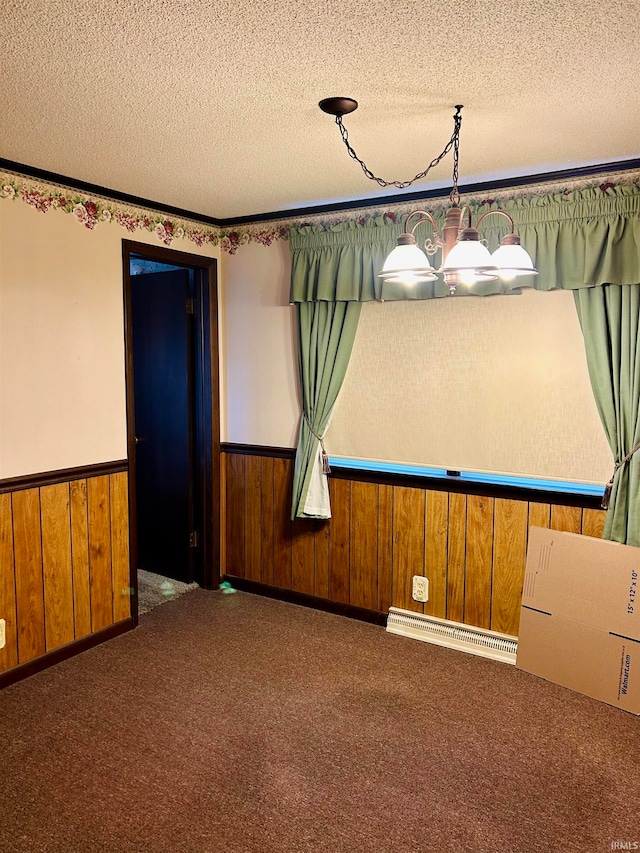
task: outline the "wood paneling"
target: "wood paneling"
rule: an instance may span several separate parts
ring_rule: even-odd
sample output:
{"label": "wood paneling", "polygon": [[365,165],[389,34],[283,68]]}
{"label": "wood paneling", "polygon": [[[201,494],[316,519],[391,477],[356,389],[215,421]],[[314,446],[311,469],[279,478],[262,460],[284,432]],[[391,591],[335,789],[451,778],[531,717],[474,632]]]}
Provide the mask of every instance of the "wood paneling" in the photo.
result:
{"label": "wood paneling", "polygon": [[466,532],[466,509],[467,495],[452,492],[449,496],[449,525],[448,548],[447,587],[447,618],[454,621],[464,622],[465,576]]}
{"label": "wood paneling", "polygon": [[[34,662],[43,655],[63,650],[78,640],[85,644],[89,635],[130,619],[128,487],[126,472],[118,471],[63,482],[50,475],[45,475],[43,484],[0,494],[0,617],[5,619],[6,646],[0,652],[0,673]],[[36,476],[28,478],[29,484],[38,482]],[[106,464],[98,470],[109,470]]]}
{"label": "wood paneling", "polygon": [[70,482],[70,506],[74,600],[75,637],[79,639],[91,633],[91,605],[89,563],[87,494],[87,481],[83,479]]}
{"label": "wood paneling", "polygon": [[43,563],[46,649],[50,650],[73,641],[75,637],[70,517],[69,484],[63,483],[44,487],[40,489]]}
{"label": "wood paneling", "polygon": [[10,494],[1,494],[0,499],[0,618],[5,618],[5,646],[0,651],[0,672],[18,665],[18,651],[14,560],[13,537],[12,503]]}
{"label": "wood paneling", "polygon": [[582,511],[579,507],[551,505],[551,521],[550,525],[551,529],[570,532],[579,534],[581,531],[582,515]]}
{"label": "wood paneling", "polygon": [[113,588],[111,558],[111,532],[109,476],[91,478],[87,483],[90,576],[92,633],[113,623]]}
{"label": "wood paneling", "polygon": [[[333,518],[327,521],[290,520],[293,460],[283,453],[264,455],[225,452],[227,540],[222,546],[231,556],[224,569],[227,575],[243,577],[234,567],[245,560],[235,556],[260,550],[260,581],[284,590],[303,592],[333,602],[385,613],[391,605],[510,634],[517,635],[529,525],[601,535],[605,513],[599,510],[501,496],[496,497],[373,482],[370,474],[361,480],[335,476],[329,479]],[[417,574],[429,578],[429,601],[424,605],[412,600],[412,577]],[[230,522],[229,514],[241,516],[241,521]],[[259,519],[249,519],[241,514],[260,514]],[[259,490],[259,498],[248,494],[254,489]]]}
{"label": "wood paneling", "polygon": [[292,557],[292,531],[291,512],[293,464],[288,460],[276,458],[273,462],[273,584],[286,589],[291,589]]}
{"label": "wood paneling", "polygon": [[274,534],[274,505],[273,501],[274,477],[273,458],[268,458],[260,458],[261,468],[261,490],[260,494],[261,506],[261,525],[260,530],[261,534],[260,553],[260,581],[267,584],[273,584]]}
{"label": "wood paneling", "polygon": [[521,598],[525,567],[528,530],[528,505],[522,501],[495,499],[493,575],[491,629],[506,634],[517,635],[518,629]]}
{"label": "wood paneling", "polygon": [[582,509],[582,527],[581,531],[582,535],[598,538],[602,538],[606,516],[606,511],[589,509]]}
{"label": "wood paneling", "polygon": [[449,497],[447,492],[438,492],[429,490],[426,494],[426,574],[429,580],[429,599],[424,608],[424,613],[440,618],[446,618],[447,610],[448,534]]}
{"label": "wood paneling", "polygon": [[376,610],[378,602],[378,538],[379,486],[374,484],[353,482],[351,496],[350,551],[350,594],[349,603],[361,607]]}
{"label": "wood paneling", "polygon": [[550,524],[550,505],[542,503],[533,503],[529,503],[529,527],[534,526],[545,528],[549,528]]}
{"label": "wood paneling", "polygon": [[330,496],[332,509],[330,548],[329,598],[334,601],[349,603],[350,599],[349,583],[350,579],[350,542],[351,496],[351,482],[344,480],[332,480],[330,484]]}
{"label": "wood paneling", "polygon": [[245,519],[246,552],[245,575],[248,579],[261,581],[261,538],[262,514],[261,509],[262,481],[261,458],[248,455],[245,459],[245,502],[246,506]]}
{"label": "wood paneling", "polygon": [[483,628],[490,628],[491,618],[493,542],[494,500],[490,498],[471,495],[467,499],[467,513],[465,579],[465,618],[468,623]]}
{"label": "wood paneling", "polygon": [[377,610],[386,613],[391,605],[393,581],[393,508],[394,492],[393,487],[386,485],[379,485],[378,545],[378,599]]}
{"label": "wood paneling", "polygon": [[298,519],[292,523],[292,564],[291,589],[313,596],[315,589],[315,521],[308,519]]}
{"label": "wood paneling", "polygon": [[14,555],[18,633],[18,657],[20,665],[44,653],[46,649],[44,618],[44,592],[41,538],[40,503],[39,488],[16,492],[12,495],[13,517]]}
{"label": "wood paneling", "polygon": [[131,615],[131,598],[132,592],[130,574],[129,535],[128,487],[126,474],[121,473],[110,476],[111,553],[112,565],[113,604],[113,621],[117,622],[127,618]]}
{"label": "wood paneling", "polygon": [[246,568],[245,501],[245,457],[238,455],[228,455],[226,459],[226,475],[225,479],[226,489],[225,501],[226,529],[226,564],[228,573],[245,578]]}
{"label": "wood paneling", "polygon": [[316,524],[315,533],[315,587],[314,594],[319,597],[329,599],[329,575],[330,545],[330,522],[320,521]]}
{"label": "wood paneling", "polygon": [[425,605],[412,599],[412,580],[414,575],[423,576],[425,572],[425,494],[423,490],[400,487],[395,490],[393,520],[393,583],[392,602],[393,606],[422,613]]}

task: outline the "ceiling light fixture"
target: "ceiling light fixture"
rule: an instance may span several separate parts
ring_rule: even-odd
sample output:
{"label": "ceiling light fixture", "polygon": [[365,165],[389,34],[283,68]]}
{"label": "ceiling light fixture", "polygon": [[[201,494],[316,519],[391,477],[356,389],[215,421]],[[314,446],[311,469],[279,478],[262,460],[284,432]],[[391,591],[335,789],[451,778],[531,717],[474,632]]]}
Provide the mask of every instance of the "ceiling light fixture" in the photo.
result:
{"label": "ceiling light fixture", "polygon": [[[468,205],[461,206],[458,185],[459,145],[462,105],[455,106],[453,133],[442,152],[424,170],[408,181],[386,181],[376,176],[358,156],[349,141],[342,117],[357,109],[358,103],[349,97],[334,97],[320,101],[319,106],[322,111],[334,116],[349,155],[359,163],[365,175],[382,187],[392,186],[403,189],[422,179],[453,149],[453,171],[450,198],[451,206],[446,212],[441,236],[432,213],[422,210],[412,211],[405,220],[403,233],[397,238],[396,248],[389,254],[379,275],[385,281],[408,286],[437,279],[438,274],[442,274],[451,294],[455,293],[458,284],[472,285],[477,282],[500,278],[507,283],[519,276],[537,274],[531,258],[521,245],[511,216],[503,210],[489,211],[481,215],[473,228],[471,211]],[[484,220],[493,215],[504,216],[510,222],[510,232],[502,240],[499,248],[491,254],[478,234]],[[416,229],[422,222],[429,222],[433,230],[433,239],[425,240],[424,251],[418,246],[415,234]],[[440,269],[434,269],[426,255],[433,255],[442,248],[442,263]],[[409,231],[409,223],[415,217],[415,221]]]}

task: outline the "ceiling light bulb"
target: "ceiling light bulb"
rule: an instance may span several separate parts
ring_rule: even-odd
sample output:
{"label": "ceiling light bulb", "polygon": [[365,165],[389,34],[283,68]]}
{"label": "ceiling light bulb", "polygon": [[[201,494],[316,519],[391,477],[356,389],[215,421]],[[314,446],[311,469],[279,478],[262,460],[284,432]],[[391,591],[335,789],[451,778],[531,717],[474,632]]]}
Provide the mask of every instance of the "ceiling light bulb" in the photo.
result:
{"label": "ceiling light bulb", "polygon": [[400,273],[395,280],[405,285],[410,286],[417,284],[418,282],[422,280],[420,276],[416,274],[413,270],[407,270],[407,271]]}
{"label": "ceiling light bulb", "polygon": [[460,275],[460,283],[468,286],[472,286],[477,282],[478,278],[474,269],[467,269],[465,270],[461,270]]}

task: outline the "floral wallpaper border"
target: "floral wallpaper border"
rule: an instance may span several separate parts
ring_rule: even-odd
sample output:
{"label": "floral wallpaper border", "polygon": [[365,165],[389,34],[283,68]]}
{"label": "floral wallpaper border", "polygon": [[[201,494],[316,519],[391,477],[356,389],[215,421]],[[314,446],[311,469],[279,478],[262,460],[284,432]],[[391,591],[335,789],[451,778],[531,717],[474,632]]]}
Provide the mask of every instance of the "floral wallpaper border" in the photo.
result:
{"label": "floral wallpaper border", "polygon": [[[20,200],[44,214],[53,210],[73,215],[78,223],[91,230],[104,223],[118,224],[130,233],[144,231],[155,234],[161,243],[169,247],[175,239],[186,239],[199,247],[206,245],[217,246],[233,256],[241,245],[253,243],[269,246],[276,240],[288,240],[290,228],[313,224],[327,228],[354,220],[360,227],[381,216],[394,223],[419,206],[420,202],[401,203],[392,209],[376,207],[355,209],[334,214],[288,218],[272,223],[260,223],[228,229],[210,226],[191,220],[169,217],[157,211],[127,206],[105,198],[86,195],[70,188],[36,181],[17,174],[0,172],[0,199]],[[494,191],[489,199],[462,195],[462,201],[480,206],[500,200],[523,198],[597,186],[604,191],[620,184],[632,185],[640,189],[640,171],[629,171],[589,177],[571,182],[551,182],[546,184]],[[449,197],[445,194],[440,198],[427,199],[429,210],[435,210],[450,206]]]}
{"label": "floral wallpaper border", "polygon": [[159,241],[169,247],[175,239],[185,238],[199,247],[206,244],[220,246],[226,251],[234,253],[240,243],[240,237],[216,227],[177,218],[169,218],[165,213],[127,206],[111,200],[95,196],[90,196],[72,189],[35,181],[18,175],[3,173],[0,177],[0,198],[22,201],[44,214],[53,210],[73,215],[80,224],[91,230],[104,223],[116,223],[132,234],[137,231],[154,232]]}

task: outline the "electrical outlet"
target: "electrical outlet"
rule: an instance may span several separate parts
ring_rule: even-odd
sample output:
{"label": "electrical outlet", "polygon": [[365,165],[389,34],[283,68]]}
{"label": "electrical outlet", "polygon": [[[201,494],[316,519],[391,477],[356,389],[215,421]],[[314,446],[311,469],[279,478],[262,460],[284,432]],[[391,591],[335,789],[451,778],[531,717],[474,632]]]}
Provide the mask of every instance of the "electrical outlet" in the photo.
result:
{"label": "electrical outlet", "polygon": [[4,648],[6,644],[6,636],[5,623],[5,619],[0,619],[0,649]]}
{"label": "electrical outlet", "polygon": [[413,581],[412,596],[415,601],[422,602],[428,602],[428,589],[429,585],[428,578],[421,576],[413,576]]}

